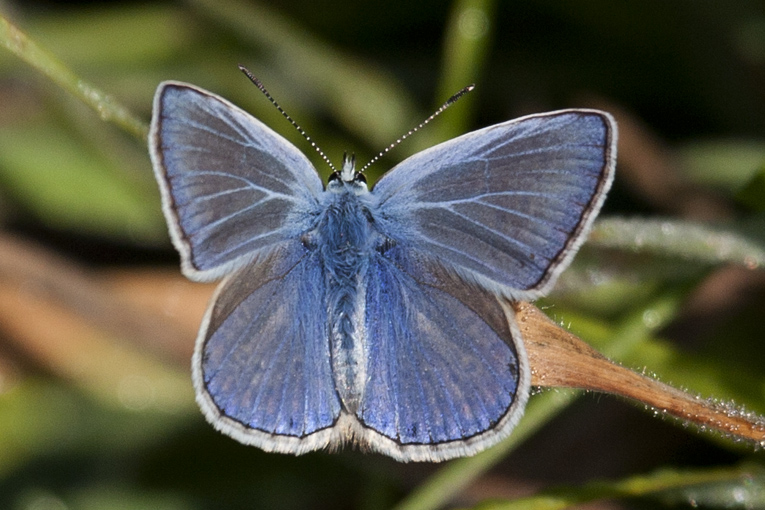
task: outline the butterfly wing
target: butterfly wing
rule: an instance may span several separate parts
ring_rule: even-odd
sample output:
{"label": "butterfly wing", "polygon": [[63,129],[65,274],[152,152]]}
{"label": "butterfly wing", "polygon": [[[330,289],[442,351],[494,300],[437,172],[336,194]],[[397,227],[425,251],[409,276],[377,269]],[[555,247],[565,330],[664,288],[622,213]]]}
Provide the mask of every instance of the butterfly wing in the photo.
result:
{"label": "butterfly wing", "polygon": [[298,454],[326,446],[341,412],[340,402],[335,391],[331,370],[326,313],[324,278],[316,253],[307,253],[299,242],[292,242],[263,254],[225,279],[207,311],[197,342],[192,367],[198,403],[209,421],[218,429],[245,444],[255,445],[265,450]]}
{"label": "butterfly wing", "polygon": [[522,415],[529,392],[530,378],[528,363],[513,316],[506,313],[497,298],[458,277],[423,254],[399,245],[372,259],[367,278],[365,328],[367,347],[366,384],[356,416],[362,429],[357,438],[372,448],[402,461],[437,461],[473,454],[494,444],[508,435]]}
{"label": "butterfly wing", "polygon": [[382,177],[372,192],[378,197],[382,230],[392,239],[421,249],[483,287],[513,299],[533,299],[548,291],[583,241],[612,181],[615,162],[616,126],[610,114],[592,110],[567,110],[525,117],[472,132],[419,153],[409,158]]}
{"label": "butterfly wing", "polygon": [[317,211],[322,184],[311,164],[299,150],[259,121],[219,96],[187,84],[167,82],[160,85],[155,96],[150,138],[150,151],[156,176],[162,193],[163,207],[173,241],[181,256],[184,275],[197,280],[215,279],[243,264],[256,252],[297,235]]}

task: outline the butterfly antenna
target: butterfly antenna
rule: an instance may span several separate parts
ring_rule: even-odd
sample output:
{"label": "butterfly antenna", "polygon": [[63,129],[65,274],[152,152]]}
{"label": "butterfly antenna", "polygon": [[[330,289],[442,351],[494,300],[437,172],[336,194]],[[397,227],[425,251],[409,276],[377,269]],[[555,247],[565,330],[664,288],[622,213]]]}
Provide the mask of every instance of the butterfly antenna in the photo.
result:
{"label": "butterfly antenna", "polygon": [[422,128],[467,93],[471,91],[476,87],[472,84],[465,87],[453,95],[444,103],[431,115],[417,126],[410,130],[404,135],[388,146],[368,162],[358,173],[362,173],[374,163],[407,138]]}
{"label": "butterfly antenna", "polygon": [[270,94],[260,80],[251,73],[248,69],[239,64],[239,68],[248,78],[267,98],[277,109],[297,130],[310,144],[327,164],[331,168],[333,172],[337,172],[335,167],[326,155],[321,149],[310,137],[284,110]]}

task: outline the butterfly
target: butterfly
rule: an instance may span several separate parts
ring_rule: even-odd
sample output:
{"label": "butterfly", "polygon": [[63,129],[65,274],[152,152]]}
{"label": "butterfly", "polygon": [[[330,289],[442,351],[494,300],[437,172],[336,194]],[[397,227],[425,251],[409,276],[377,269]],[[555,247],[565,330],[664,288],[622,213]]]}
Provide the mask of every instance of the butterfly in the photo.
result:
{"label": "butterfly", "polygon": [[414,155],[387,172],[371,190],[349,156],[324,184],[308,159],[291,143],[229,101],[193,85],[170,81],[159,84],[154,100],[149,146],[172,242],[180,254],[183,274],[196,281],[223,279],[205,311],[191,366],[197,401],[207,420],[225,435],[267,451],[295,454],[352,444],[404,461],[438,461],[475,454],[508,436],[523,414],[530,389],[530,369],[522,338],[507,300],[533,300],[549,291],[585,239],[612,183],[616,153],[616,124],[607,112],[573,109],[527,116],[468,133]]}

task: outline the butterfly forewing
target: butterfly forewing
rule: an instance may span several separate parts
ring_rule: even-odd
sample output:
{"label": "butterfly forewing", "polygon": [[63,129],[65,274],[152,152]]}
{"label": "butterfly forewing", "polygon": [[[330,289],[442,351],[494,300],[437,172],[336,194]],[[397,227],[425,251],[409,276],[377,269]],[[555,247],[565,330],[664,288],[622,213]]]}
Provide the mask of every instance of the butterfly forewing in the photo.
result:
{"label": "butterfly forewing", "polygon": [[155,98],[150,143],[151,153],[174,243],[181,254],[185,275],[197,279],[212,279],[224,275],[256,252],[279,242],[294,238],[317,211],[322,184],[311,164],[299,150],[259,121],[222,98],[186,84],[165,82],[158,89]]}
{"label": "butterfly forewing", "polygon": [[390,235],[420,248],[482,286],[511,298],[530,299],[546,292],[576,251],[601,205],[612,179],[614,164],[615,123],[607,113],[587,110],[571,110],[531,116],[472,132],[417,154],[403,162],[381,178],[373,192],[379,199],[382,216],[390,222]]}

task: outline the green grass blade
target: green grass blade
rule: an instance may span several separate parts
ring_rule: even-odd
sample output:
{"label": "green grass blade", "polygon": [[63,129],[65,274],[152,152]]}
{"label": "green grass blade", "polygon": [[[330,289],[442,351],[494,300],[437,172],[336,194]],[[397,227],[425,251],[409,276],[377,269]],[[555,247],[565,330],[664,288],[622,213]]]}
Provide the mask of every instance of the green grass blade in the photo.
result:
{"label": "green grass blade", "polygon": [[708,264],[734,263],[753,268],[765,266],[765,245],[760,241],[746,237],[730,230],[680,220],[662,219],[638,219],[609,218],[598,221],[590,236],[589,242],[591,246],[620,249],[635,252],[644,252],[666,256],[679,257],[686,260],[693,260]]}
{"label": "green grass blade", "polygon": [[[483,73],[492,40],[494,15],[496,2],[492,0],[459,0],[454,3],[447,26],[444,44],[443,68],[436,99],[438,103],[471,83],[479,85],[477,91],[466,96],[452,106],[443,116],[449,122],[439,122],[434,130],[439,139],[449,139],[464,133],[471,127],[471,113],[476,111],[475,105],[476,93],[480,93],[480,79]],[[421,150],[428,147],[424,145],[420,145]]]}
{"label": "green grass blade", "polygon": [[[737,494],[724,501],[726,508],[761,508],[764,497],[765,472],[760,466],[744,466],[740,467],[700,470],[677,470],[663,469],[652,474],[636,476],[613,482],[594,481],[577,487],[563,487],[544,491],[534,496],[505,502],[491,502],[472,507],[477,510],[562,510],[598,500],[653,496],[659,496],[668,491],[674,491],[675,495],[672,499],[689,503],[693,506],[705,506],[707,499],[712,499],[712,494],[705,496],[699,493],[693,498],[694,489],[701,485],[724,485],[727,491]],[[715,502],[720,504],[719,491]],[[733,486],[740,490],[732,491]]]}
{"label": "green grass blade", "polygon": [[148,126],[113,98],[80,78],[52,54],[40,46],[0,14],[0,44],[46,76],[52,81],[96,111],[103,120],[114,124],[141,140],[145,140],[148,133]]}

